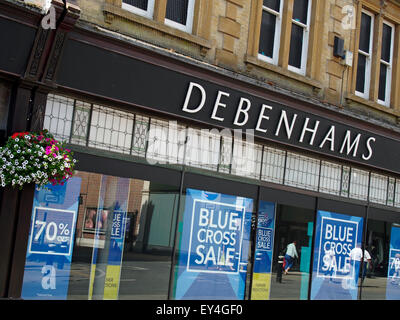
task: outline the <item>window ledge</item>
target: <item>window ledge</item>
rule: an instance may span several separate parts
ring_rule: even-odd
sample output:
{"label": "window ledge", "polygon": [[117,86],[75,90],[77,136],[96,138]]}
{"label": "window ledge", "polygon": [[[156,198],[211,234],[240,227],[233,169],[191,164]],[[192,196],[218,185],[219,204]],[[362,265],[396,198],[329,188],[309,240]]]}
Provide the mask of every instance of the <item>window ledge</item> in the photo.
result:
{"label": "window ledge", "polygon": [[107,23],[112,23],[112,20],[115,16],[144,25],[148,27],[169,35],[180,38],[200,46],[202,50],[206,51],[210,49],[211,45],[210,41],[200,37],[168,26],[164,24],[148,18],[144,17],[123,9],[120,7],[107,3],[105,3],[103,9],[104,16]]}
{"label": "window ledge", "polygon": [[388,107],[386,107],[376,102],[368,100],[351,93],[347,93],[345,97],[346,101],[351,103],[352,102],[353,102],[365,105],[371,108],[388,114],[396,117],[400,117],[400,110],[396,110],[392,108]]}
{"label": "window ledge", "polygon": [[312,89],[318,92],[322,89],[323,86],[320,82],[305,76],[296,73],[289,70],[286,70],[281,67],[265,62],[261,60],[256,57],[250,56],[246,56],[245,59],[245,63],[246,63],[260,67],[276,73],[292,79],[303,83],[312,87]]}

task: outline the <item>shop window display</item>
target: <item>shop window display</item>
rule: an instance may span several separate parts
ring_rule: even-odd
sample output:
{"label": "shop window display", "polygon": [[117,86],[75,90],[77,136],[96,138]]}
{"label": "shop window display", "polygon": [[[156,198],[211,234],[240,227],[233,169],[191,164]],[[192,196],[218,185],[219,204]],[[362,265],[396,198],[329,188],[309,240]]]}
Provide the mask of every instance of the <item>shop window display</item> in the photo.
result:
{"label": "shop window display", "polygon": [[[37,214],[41,223],[37,223],[37,217],[32,223],[31,248],[42,251],[31,259],[28,254],[25,272],[23,297],[27,299],[61,299],[99,300],[134,299],[168,299],[172,249],[174,241],[176,212],[179,194],[177,188],[143,180],[118,177],[79,171],[74,179],[78,179],[80,183],[73,202],[77,210],[69,210],[71,218],[75,213],[74,220],[62,221],[63,215],[48,218],[51,209],[45,208]],[[63,233],[74,234],[70,242],[70,254],[65,262],[54,256],[54,247],[58,238],[53,236],[61,225],[75,225],[75,229],[66,229]],[[48,200],[38,197],[38,202],[41,206]],[[45,224],[44,231],[39,234],[41,224]],[[34,275],[29,271],[34,267],[38,270]],[[68,268],[60,266],[61,261],[68,264]],[[60,284],[64,286],[64,291],[59,293]],[[37,263],[44,261],[42,266]],[[63,244],[59,243],[61,251]]]}
{"label": "shop window display", "polygon": [[[278,205],[276,212],[276,229],[275,234],[270,299],[273,300],[308,300],[308,291],[310,272],[311,251],[313,230],[314,210],[284,205]],[[284,258],[286,254],[291,255],[294,259]]]}
{"label": "shop window display", "polygon": [[366,245],[365,248],[370,256],[370,260],[365,259],[364,268],[360,280],[362,284],[361,299],[366,300],[398,300],[400,297],[400,224],[394,222],[375,219],[369,219],[367,223]]}

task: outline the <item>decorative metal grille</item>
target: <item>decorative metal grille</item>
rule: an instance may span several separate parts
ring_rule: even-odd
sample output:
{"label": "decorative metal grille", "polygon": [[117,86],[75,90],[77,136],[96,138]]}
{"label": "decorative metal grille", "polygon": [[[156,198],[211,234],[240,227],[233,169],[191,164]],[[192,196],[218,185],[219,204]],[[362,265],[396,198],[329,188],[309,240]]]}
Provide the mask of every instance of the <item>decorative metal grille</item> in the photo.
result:
{"label": "decorative metal grille", "polygon": [[350,190],[349,194],[350,198],[352,198],[361,200],[366,201],[368,197],[369,176],[369,172],[367,171],[362,170],[354,168],[351,168],[350,186]]}
{"label": "decorative metal grille", "polygon": [[255,179],[259,179],[260,177],[262,156],[262,146],[247,142],[239,140],[240,141],[234,141],[232,167],[231,173],[235,175],[243,176],[248,177]]}
{"label": "decorative metal grille", "polygon": [[387,203],[385,203],[389,206],[394,206],[395,198],[395,187],[396,179],[389,177],[388,180],[387,201]]}
{"label": "decorative metal grille", "polygon": [[185,164],[195,167],[217,171],[219,158],[220,146],[220,136],[214,132],[206,130],[201,130],[190,128],[188,128],[187,136],[188,138],[186,146],[185,160]]}
{"label": "decorative metal grille", "polygon": [[284,183],[287,185],[309,190],[317,191],[318,189],[319,171],[320,161],[316,159],[304,156],[290,152],[288,152],[287,155],[286,163],[285,178]]}
{"label": "decorative metal grille", "polygon": [[43,127],[47,129],[58,139],[64,141],[69,141],[71,134],[71,129],[73,110],[74,100],[66,97],[53,95],[48,95],[44,123]]}
{"label": "decorative metal grille", "polygon": [[148,134],[150,121],[151,120],[147,117],[135,114],[135,122],[134,126],[132,143],[131,148],[131,154],[136,156],[145,157],[146,155],[146,151],[148,138]]}
{"label": "decorative metal grille", "polygon": [[44,122],[44,127],[54,134],[57,139],[73,144],[146,158],[149,163],[179,164],[251,178],[339,196],[362,200],[400,208],[400,179],[326,161],[247,141],[234,136],[230,130],[208,130],[191,128],[175,121],[167,121],[134,113],[117,110],[110,107],[93,104],[49,93],[47,101]]}
{"label": "decorative metal grille", "polygon": [[222,135],[221,138],[220,146],[221,144],[220,153],[220,158],[218,170],[220,172],[226,173],[230,173],[231,171],[232,154],[233,154],[232,150],[233,146],[233,138],[229,135]]}
{"label": "decorative metal grille", "polygon": [[263,160],[261,178],[263,180],[279,184],[283,184],[285,168],[285,162],[286,152],[282,150],[277,149],[265,146],[264,147]]}
{"label": "decorative metal grille", "polygon": [[92,111],[91,104],[87,103],[77,100],[75,100],[73,118],[72,133],[71,131],[70,142],[72,143],[82,145],[86,145],[88,136],[89,128],[90,116]]}
{"label": "decorative metal grille", "polygon": [[128,154],[130,153],[134,119],[134,115],[130,113],[114,110],[113,109],[97,105],[93,105],[92,110],[88,146],[91,147]]}
{"label": "decorative metal grille", "polygon": [[319,187],[319,191],[325,193],[336,195],[340,196],[341,188],[341,180],[342,166],[331,162],[321,161],[321,169]]}
{"label": "decorative metal grille", "polygon": [[350,196],[349,195],[350,177],[350,167],[346,166],[343,166],[342,168],[341,181],[341,196],[346,197]]}
{"label": "decorative metal grille", "polygon": [[369,191],[369,201],[371,202],[378,203],[386,205],[388,193],[388,177],[374,173],[371,173]]}
{"label": "decorative metal grille", "polygon": [[396,179],[395,182],[395,191],[394,204],[396,207],[400,207],[400,179]]}

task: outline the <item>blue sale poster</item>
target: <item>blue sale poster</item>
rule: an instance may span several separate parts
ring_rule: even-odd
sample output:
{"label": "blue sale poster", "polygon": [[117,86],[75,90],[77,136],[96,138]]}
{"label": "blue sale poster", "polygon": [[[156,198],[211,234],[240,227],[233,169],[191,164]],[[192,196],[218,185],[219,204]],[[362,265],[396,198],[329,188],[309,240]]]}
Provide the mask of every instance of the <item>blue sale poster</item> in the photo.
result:
{"label": "blue sale poster", "polygon": [[390,247],[389,254],[389,258],[387,278],[386,295],[387,300],[400,300],[400,225],[393,225],[391,229]]}
{"label": "blue sale poster", "polygon": [[246,198],[191,189],[187,189],[185,208],[183,219],[183,227],[180,242],[180,253],[176,271],[175,299],[222,299],[239,300],[244,298],[245,283],[246,277],[253,205],[253,200]]}
{"label": "blue sale poster", "polygon": [[358,282],[360,266],[360,261],[355,257],[360,256],[362,236],[363,222],[363,218],[323,211],[318,211],[315,238],[311,295],[311,299],[329,300],[356,300],[358,291]]}
{"label": "blue sale poster", "polygon": [[44,299],[48,300],[53,299],[62,300],[67,298],[71,262],[73,249],[75,228],[78,208],[81,182],[81,178],[75,177],[70,179],[63,185],[58,185],[54,186],[50,184],[39,190],[35,190],[30,231],[28,242],[22,292],[22,298],[27,299]]}
{"label": "blue sale poster", "polygon": [[260,201],[259,206],[257,224],[255,244],[255,251],[253,269],[253,277],[251,295],[251,300],[268,300],[270,295],[271,274],[272,262],[272,257],[274,245],[274,235],[275,213],[275,205],[276,204],[264,201]]}
{"label": "blue sale poster", "polygon": [[[93,249],[88,299],[96,299],[101,298],[105,300],[114,300],[118,299],[120,283],[121,268],[124,248],[127,217],[127,213],[130,185],[130,179],[103,175],[101,183],[97,212],[96,229],[94,239],[95,240]],[[100,278],[95,277],[96,272],[104,272],[106,277]],[[104,249],[102,249],[101,242],[105,242]]]}

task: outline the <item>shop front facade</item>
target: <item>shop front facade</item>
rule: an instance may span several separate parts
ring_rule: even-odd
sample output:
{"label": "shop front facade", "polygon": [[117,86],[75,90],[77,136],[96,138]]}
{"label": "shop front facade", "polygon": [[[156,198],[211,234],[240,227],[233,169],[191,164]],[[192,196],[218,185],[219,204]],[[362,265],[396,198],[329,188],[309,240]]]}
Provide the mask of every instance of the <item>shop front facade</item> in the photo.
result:
{"label": "shop front facade", "polygon": [[[214,300],[322,300],[390,300],[400,298],[400,204],[399,133],[382,126],[324,107],[322,102],[267,86],[251,78],[174,55],[76,22],[79,9],[65,9],[60,3],[60,27],[47,35],[38,26],[40,13],[32,13],[18,29],[10,27],[17,22],[10,17],[23,9],[10,8],[9,18],[1,17],[21,53],[14,65],[2,66],[2,95],[8,120],[4,125],[5,132],[48,129],[59,141],[66,141],[78,162],[75,176],[63,186],[52,186],[47,189],[2,190],[1,214],[4,243],[2,254],[8,257],[1,264],[2,296],[7,298],[89,300],[193,299]],[[296,250],[294,264],[288,270],[287,247],[294,242]],[[16,32],[24,33],[26,40],[18,43]],[[38,50],[22,49],[26,42]],[[4,61],[11,61],[6,51]]]}

